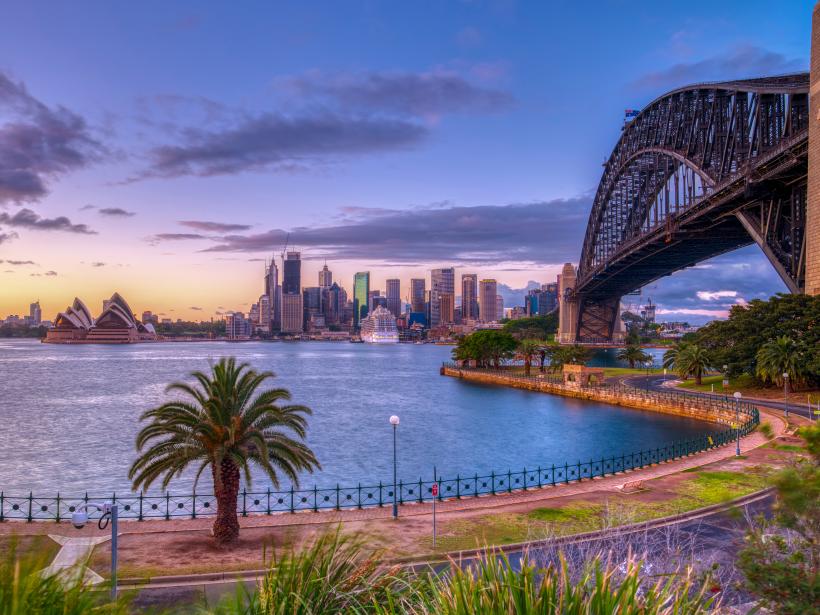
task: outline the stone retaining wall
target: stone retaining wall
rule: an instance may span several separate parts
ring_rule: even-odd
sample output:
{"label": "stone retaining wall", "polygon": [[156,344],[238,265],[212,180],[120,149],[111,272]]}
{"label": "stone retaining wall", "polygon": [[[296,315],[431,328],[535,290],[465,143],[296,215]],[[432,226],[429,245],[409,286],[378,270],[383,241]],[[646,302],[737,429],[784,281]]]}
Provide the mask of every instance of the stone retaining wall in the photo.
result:
{"label": "stone retaining wall", "polygon": [[639,389],[626,391],[610,387],[581,387],[558,384],[550,381],[504,374],[447,367],[441,367],[441,374],[483,384],[498,385],[547,393],[673,415],[722,424],[732,424],[735,420],[735,411],[727,408],[719,408],[709,404],[708,400],[682,395],[677,399],[663,399],[663,394],[641,393]]}

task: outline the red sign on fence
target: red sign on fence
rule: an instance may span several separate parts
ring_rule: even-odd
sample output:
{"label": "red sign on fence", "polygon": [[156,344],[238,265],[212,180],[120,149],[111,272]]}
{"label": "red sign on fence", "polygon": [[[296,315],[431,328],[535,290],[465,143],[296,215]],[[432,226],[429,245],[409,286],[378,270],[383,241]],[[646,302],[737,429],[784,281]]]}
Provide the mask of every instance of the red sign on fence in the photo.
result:
{"label": "red sign on fence", "polygon": [[431,492],[433,497],[437,497],[439,493],[439,488],[437,483],[432,484]]}

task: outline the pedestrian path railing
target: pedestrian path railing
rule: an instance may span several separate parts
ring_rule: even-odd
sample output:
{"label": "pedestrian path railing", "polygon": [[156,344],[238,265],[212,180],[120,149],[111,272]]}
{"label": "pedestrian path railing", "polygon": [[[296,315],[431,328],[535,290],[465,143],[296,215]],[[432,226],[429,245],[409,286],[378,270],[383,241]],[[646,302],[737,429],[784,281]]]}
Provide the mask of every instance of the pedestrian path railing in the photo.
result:
{"label": "pedestrian path railing", "polygon": [[[545,488],[636,470],[729,444],[753,431],[759,423],[759,411],[751,404],[742,401],[735,406],[735,400],[711,399],[679,391],[649,391],[619,383],[614,390],[664,402],[685,398],[690,402],[707,408],[736,411],[741,420],[731,427],[723,426],[711,433],[642,450],[575,461],[485,473],[469,473],[445,476],[439,474],[416,480],[401,480],[397,483],[369,481],[363,484],[319,488],[278,490],[242,490],[237,501],[240,515],[289,513],[391,506],[395,499],[402,505],[419,504],[433,500],[433,484],[439,484],[437,500],[460,499]],[[80,505],[89,501],[109,500],[118,504],[120,519],[144,520],[205,517],[216,514],[216,499],[213,493],[163,494],[86,493],[81,496],[10,495],[0,491],[0,521],[16,520],[33,521],[44,520],[57,521],[70,520],[71,515]],[[541,379],[537,376],[522,376],[511,377]],[[456,369],[475,369],[451,364]]]}

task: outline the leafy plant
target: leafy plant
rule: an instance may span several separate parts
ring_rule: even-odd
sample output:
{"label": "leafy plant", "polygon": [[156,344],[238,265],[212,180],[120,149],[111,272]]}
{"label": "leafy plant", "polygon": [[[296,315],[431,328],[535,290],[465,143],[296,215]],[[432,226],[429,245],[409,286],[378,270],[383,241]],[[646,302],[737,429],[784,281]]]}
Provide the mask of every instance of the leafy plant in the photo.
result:
{"label": "leafy plant", "polygon": [[636,363],[647,363],[652,360],[652,356],[643,351],[639,344],[629,344],[619,351],[616,356],[617,360],[626,361],[631,369],[634,369]]}
{"label": "leafy plant", "polygon": [[[788,336],[781,336],[765,343],[757,352],[756,356],[757,362],[755,374],[764,382],[771,382],[779,386],[784,386],[788,392],[790,382],[796,385],[803,382],[806,373],[805,366],[805,354],[801,345]],[[785,372],[789,377],[784,384],[783,376]]]}
{"label": "leafy plant", "polygon": [[516,351],[516,356],[524,361],[524,369],[525,375],[530,376],[533,357],[539,354],[544,344],[538,340],[532,339],[524,339],[519,342]]}
{"label": "leafy plant", "polygon": [[312,471],[320,466],[314,454],[302,441],[306,437],[307,422],[305,416],[311,414],[310,408],[299,405],[277,405],[292,398],[286,389],[278,388],[257,392],[266,380],[274,376],[271,372],[256,372],[246,364],[237,365],[234,358],[222,359],[211,368],[210,374],[197,371],[192,373],[199,386],[179,382],[169,385],[167,391],[178,391],[189,399],[172,401],[144,413],[141,418],[150,421],[137,436],[136,446],[141,453],[128,472],[135,489],[147,489],[159,478],[164,489],[189,466],[196,465],[195,485],[204,471],[210,467],[217,503],[217,514],[213,526],[213,535],[220,545],[238,538],[237,500],[240,483],[240,472],[244,473],[247,483],[251,482],[250,465],[257,465],[278,489],[280,472],[297,485],[299,471]]}

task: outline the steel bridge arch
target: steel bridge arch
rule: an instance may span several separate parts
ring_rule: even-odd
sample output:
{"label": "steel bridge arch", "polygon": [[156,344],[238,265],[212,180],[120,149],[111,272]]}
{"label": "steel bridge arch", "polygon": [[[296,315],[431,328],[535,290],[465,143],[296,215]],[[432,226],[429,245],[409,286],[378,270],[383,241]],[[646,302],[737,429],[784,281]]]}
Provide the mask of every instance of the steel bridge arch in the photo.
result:
{"label": "steel bridge arch", "polygon": [[[799,292],[804,284],[804,241],[809,73],[693,85],[673,90],[653,100],[624,129],[604,167],[587,226],[575,284],[569,296],[579,304],[572,342],[591,337],[612,338],[614,301],[653,280],[720,253],[754,242],[762,249],[792,292]],[[646,259],[665,252],[669,262],[648,267]],[[590,326],[586,306],[590,306],[601,326]],[[680,256],[687,241],[692,249],[692,259]],[[709,228],[723,236],[710,236]]]}

